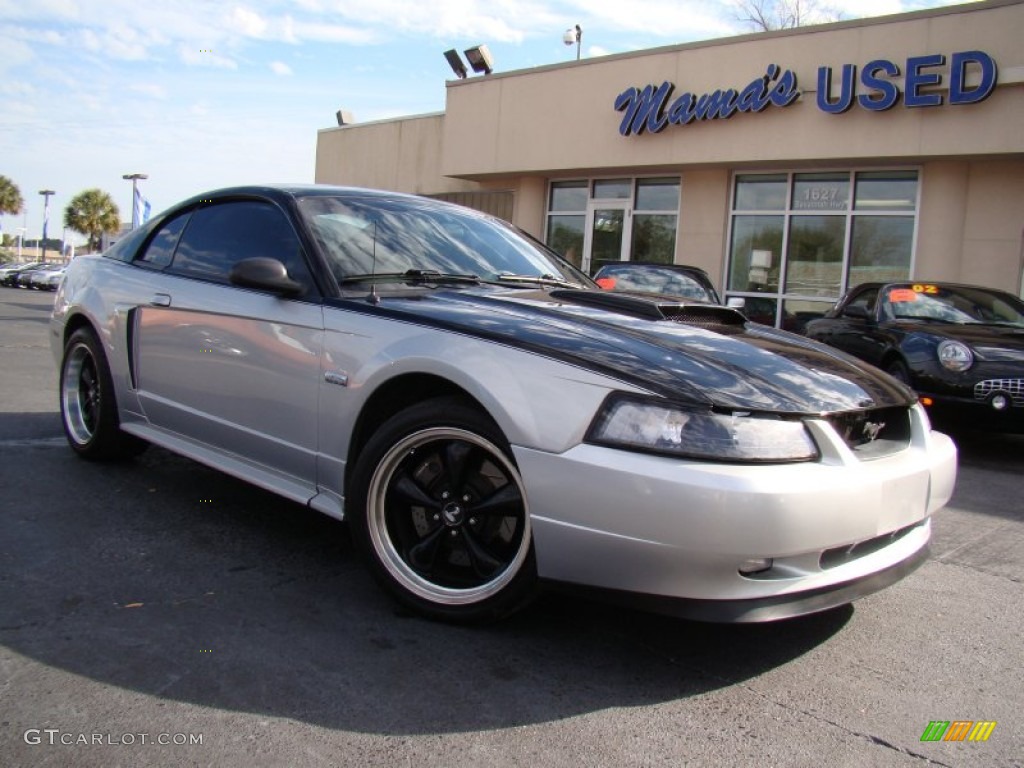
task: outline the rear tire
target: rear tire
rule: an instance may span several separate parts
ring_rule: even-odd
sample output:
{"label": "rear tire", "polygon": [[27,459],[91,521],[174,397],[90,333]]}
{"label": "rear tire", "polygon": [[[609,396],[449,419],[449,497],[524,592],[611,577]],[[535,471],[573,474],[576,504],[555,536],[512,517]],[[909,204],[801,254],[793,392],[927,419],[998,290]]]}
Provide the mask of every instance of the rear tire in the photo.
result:
{"label": "rear tire", "polygon": [[69,443],[78,455],[88,460],[107,460],[127,458],[141,453],[148,445],[145,441],[123,432],[120,427],[113,383],[105,354],[96,334],[91,328],[83,327],[73,333],[66,344],[60,371],[60,403],[63,428]]}
{"label": "rear tire", "polygon": [[493,620],[510,614],[526,605],[534,596],[537,579],[526,491],[507,442],[494,422],[466,402],[451,396],[425,401],[400,412],[383,424],[361,451],[352,476],[352,487],[346,505],[354,537],[377,580],[406,606],[430,618],[463,623]]}

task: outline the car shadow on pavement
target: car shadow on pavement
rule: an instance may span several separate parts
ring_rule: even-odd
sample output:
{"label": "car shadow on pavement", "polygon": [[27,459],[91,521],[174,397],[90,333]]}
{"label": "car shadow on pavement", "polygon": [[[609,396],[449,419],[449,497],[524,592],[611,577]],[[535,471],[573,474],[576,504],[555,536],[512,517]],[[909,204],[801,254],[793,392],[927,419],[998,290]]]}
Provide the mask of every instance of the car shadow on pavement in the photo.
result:
{"label": "car shadow on pavement", "polygon": [[43,439],[63,439],[60,413],[54,412],[16,413],[10,413],[0,412],[0,441]]}
{"label": "car shadow on pavement", "polygon": [[388,735],[464,732],[554,721],[609,708],[634,707],[682,699],[744,682],[826,644],[853,616],[852,607],[770,625],[724,626],[699,624],[548,594],[525,611],[497,625],[473,629],[430,622],[401,611],[372,581],[349,544],[344,524],[156,448],[132,462],[103,465],[80,461],[65,448],[42,444],[14,450],[0,446],[0,474],[8,498],[23,500],[8,507],[0,569],[0,644],[38,663],[130,692],[212,708],[287,718],[329,728]]}

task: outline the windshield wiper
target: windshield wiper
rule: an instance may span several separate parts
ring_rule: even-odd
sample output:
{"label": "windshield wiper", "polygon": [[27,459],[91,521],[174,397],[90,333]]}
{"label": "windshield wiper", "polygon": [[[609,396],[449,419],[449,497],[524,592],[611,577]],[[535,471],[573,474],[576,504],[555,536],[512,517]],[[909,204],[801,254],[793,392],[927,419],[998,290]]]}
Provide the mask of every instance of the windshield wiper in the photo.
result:
{"label": "windshield wiper", "polygon": [[340,285],[369,282],[385,282],[402,281],[424,283],[468,283],[477,284],[481,281],[478,276],[470,274],[444,273],[436,270],[410,269],[403,272],[387,272],[349,275],[338,279]]}
{"label": "windshield wiper", "polygon": [[579,283],[556,277],[548,273],[541,275],[525,275],[506,273],[500,273],[496,275],[494,280],[484,281],[490,284],[509,282],[527,283],[535,285],[567,287],[582,287]]}

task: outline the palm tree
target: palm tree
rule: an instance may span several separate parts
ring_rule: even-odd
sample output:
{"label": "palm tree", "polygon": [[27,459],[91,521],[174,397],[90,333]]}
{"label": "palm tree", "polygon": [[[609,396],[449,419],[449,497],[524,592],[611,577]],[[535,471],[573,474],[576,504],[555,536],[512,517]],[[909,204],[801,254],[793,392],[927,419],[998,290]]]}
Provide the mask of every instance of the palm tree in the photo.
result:
{"label": "palm tree", "polygon": [[87,236],[90,250],[99,250],[102,234],[115,234],[120,229],[120,218],[119,209],[109,194],[97,188],[82,191],[70,201],[64,212],[64,225],[74,231]]}
{"label": "palm tree", "polygon": [[24,203],[22,196],[19,189],[15,183],[5,176],[0,175],[0,215],[6,214],[15,215],[22,211]]}

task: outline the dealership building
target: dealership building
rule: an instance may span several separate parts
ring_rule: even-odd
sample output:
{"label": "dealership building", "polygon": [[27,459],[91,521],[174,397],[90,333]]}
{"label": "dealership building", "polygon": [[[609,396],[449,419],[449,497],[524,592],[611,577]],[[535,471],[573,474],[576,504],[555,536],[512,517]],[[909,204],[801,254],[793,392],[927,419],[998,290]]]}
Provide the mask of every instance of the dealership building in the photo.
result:
{"label": "dealership building", "polygon": [[749,314],[783,326],[826,310],[847,288],[869,280],[959,281],[1024,292],[1024,2],[992,0],[934,10],[692,43],[449,81],[445,112],[323,129],[317,135],[316,182],[387,189],[447,199],[501,216],[539,238],[590,273],[607,261],[625,260],[690,264],[706,269],[725,297],[744,297]]}

